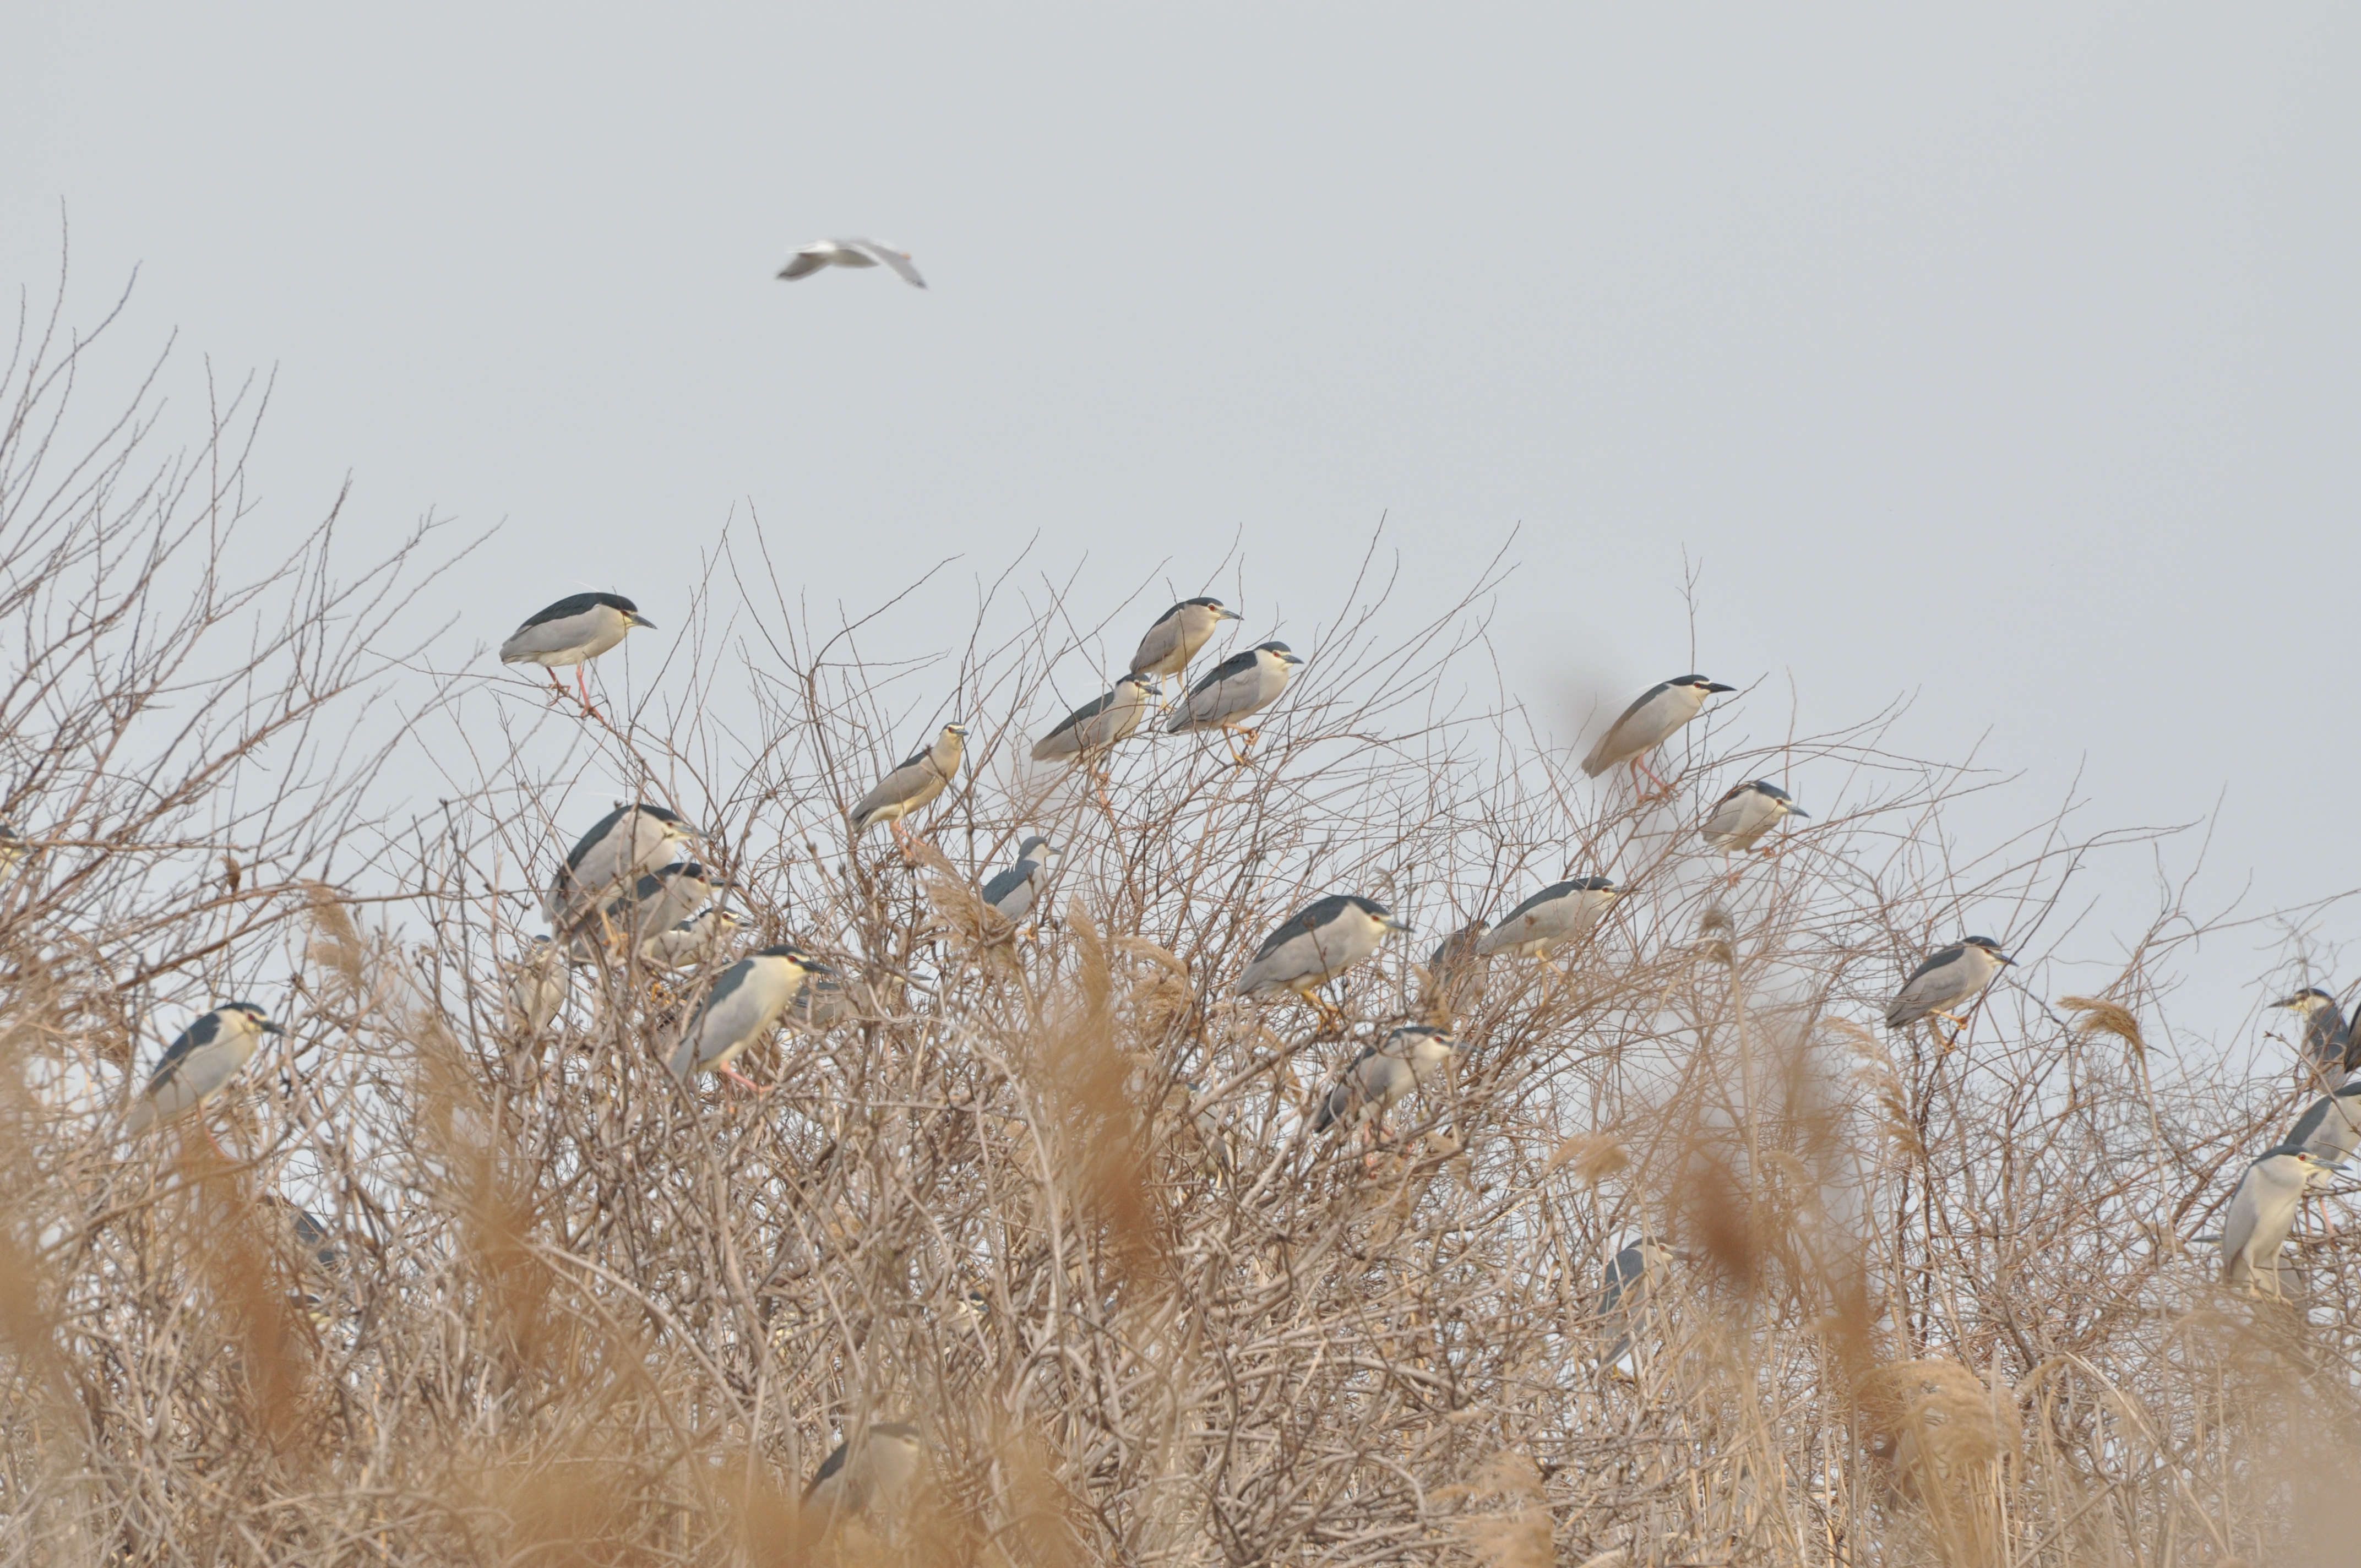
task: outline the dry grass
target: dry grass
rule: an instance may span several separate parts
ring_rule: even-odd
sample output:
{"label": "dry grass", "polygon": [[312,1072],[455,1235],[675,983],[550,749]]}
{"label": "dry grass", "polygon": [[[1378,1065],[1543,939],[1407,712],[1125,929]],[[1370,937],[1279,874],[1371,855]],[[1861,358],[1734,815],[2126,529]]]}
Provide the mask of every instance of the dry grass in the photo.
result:
{"label": "dry grass", "polygon": [[[9,373],[0,462],[7,819],[38,846],[0,884],[0,1562],[35,1563],[1030,1563],[2151,1564],[2330,1562],[2352,1529],[2356,1253],[2341,1231],[2307,1222],[2297,1309],[2221,1295],[2198,1247],[2242,1156],[2291,1104],[2178,1065],[2156,1000],[2201,926],[2167,908],[2107,1002],[2041,1003],[2044,921],[2087,844],[2051,821],[1970,858],[1942,814],[1976,778],[1883,753],[1875,726],[1751,749],[1742,706],[1686,735],[1669,802],[1594,791],[1507,698],[1476,699],[1483,592],[1405,637],[1372,580],[1295,643],[1313,655],[1244,770],[1215,746],[1144,740],[1117,752],[1108,796],[1017,760],[1063,703],[1042,681],[1098,633],[1056,586],[985,585],[970,643],[916,664],[876,656],[882,624],[813,625],[792,597],[697,606],[642,696],[611,687],[605,728],[478,671],[441,678],[408,642],[419,541],[350,582],[330,571],[330,531],[244,581],[209,565],[236,556],[244,428],[225,419],[193,455],[148,459],[136,418],[77,468],[38,448],[74,349],[30,338]],[[706,978],[594,969],[546,1033],[513,1033],[502,992],[553,859],[613,796],[613,780],[704,825],[758,938],[796,937],[844,969],[851,1015],[749,1054],[769,1093],[674,1085],[659,1066]],[[1352,1025],[1231,999],[1228,985],[1275,919],[1331,889],[1384,898],[1422,931],[1334,989]],[[226,1158],[191,1128],[131,1144],[117,1132],[130,1086],[194,1011],[253,992],[291,1031],[207,1116]],[[1469,1047],[1450,1082],[1397,1106],[1382,1144],[1313,1135],[1306,1113],[1336,1069],[1390,1021],[1446,1007]],[[1612,918],[1557,961],[1421,975],[1433,939],[1561,876],[1604,871],[1627,890]],[[796,1499],[840,1434],[899,1418],[923,1425],[931,1462],[907,1505],[817,1541]],[[972,725],[972,762],[911,864],[880,835],[847,848],[840,811],[917,736],[954,714]],[[1972,916],[2018,952],[2025,984],[1996,987],[1959,1037],[1876,1024],[1899,975]],[[1807,775],[1817,819],[1730,886],[1689,830],[1727,779]],[[972,892],[1036,828],[1070,851],[1038,932],[1011,931]],[[1630,1312],[1599,1313],[1601,1268],[1633,1231],[1680,1250]],[[341,1255],[324,1267],[280,1201],[320,1215]],[[431,754],[446,771],[430,793],[380,775]],[[1105,607],[1119,654],[1152,603]],[[752,535],[728,578],[773,579]],[[415,820],[379,806],[403,792],[439,802]],[[1630,1376],[1600,1365],[1628,1327]]]}

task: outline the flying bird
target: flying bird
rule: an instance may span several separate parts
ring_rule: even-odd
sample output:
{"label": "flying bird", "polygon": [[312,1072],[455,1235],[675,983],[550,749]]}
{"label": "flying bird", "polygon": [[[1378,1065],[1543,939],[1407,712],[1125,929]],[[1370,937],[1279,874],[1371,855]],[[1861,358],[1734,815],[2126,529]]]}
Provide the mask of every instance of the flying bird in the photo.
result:
{"label": "flying bird", "polygon": [[1379,1042],[1364,1047],[1323,1099],[1313,1119],[1313,1131],[1323,1132],[1349,1122],[1356,1128],[1367,1124],[1373,1138],[1382,1135],[1384,1114],[1415,1088],[1424,1088],[1444,1069],[1460,1045],[1446,1027],[1424,1024],[1409,1024],[1393,1028]]}
{"label": "flying bird", "polygon": [[1953,1010],[1979,995],[2003,968],[2014,962],[1990,938],[1971,935],[1960,943],[1937,951],[1914,970],[1888,1008],[1885,1018],[1888,1028],[1899,1030],[1932,1014],[1961,1027],[1965,1025]]}
{"label": "flying bird", "polygon": [[266,1035],[284,1035],[284,1029],[269,1020],[260,1005],[235,1001],[216,1007],[197,1018],[170,1044],[131,1109],[127,1130],[135,1135],[195,1112],[219,1094],[252,1059]]}
{"label": "flying bird", "polygon": [[1129,670],[1135,674],[1179,675],[1223,622],[1244,619],[1214,598],[1201,597],[1176,603],[1151,625],[1132,658]]}
{"label": "flying bird", "polygon": [[[1192,687],[1165,727],[1168,734],[1210,729],[1242,730],[1247,751],[1258,737],[1258,729],[1246,728],[1243,721],[1277,700],[1287,686],[1294,668],[1306,663],[1283,642],[1273,641],[1224,660]],[[1233,758],[1243,767],[1245,753],[1233,748]]]}
{"label": "flying bird", "polygon": [[1503,954],[1546,959],[1557,949],[1587,935],[1619,895],[1615,883],[1607,877],[1590,876],[1564,881],[1543,889],[1514,908],[1480,939],[1477,951],[1487,956]]}
{"label": "flying bird", "polygon": [[1663,790],[1670,787],[1645,766],[1645,756],[1697,717],[1709,696],[1737,689],[1692,673],[1658,684],[1634,701],[1598,740],[1581,765],[1587,775],[1596,778],[1618,764],[1629,762],[1634,770],[1634,784],[1642,772]]}
{"label": "flying bird", "polygon": [[587,692],[586,663],[617,645],[633,628],[656,629],[639,615],[631,599],[608,593],[583,593],[564,598],[532,616],[502,644],[499,655],[503,663],[531,663],[549,669],[554,686],[563,694],[555,669],[569,665],[577,669],[579,697],[586,711],[596,714]]}
{"label": "flying bird", "polygon": [[1235,983],[1235,994],[1245,997],[1291,992],[1330,1021],[1341,1021],[1342,1014],[1322,1003],[1313,993],[1328,981],[1373,955],[1389,934],[1411,930],[1383,905],[1360,895],[1323,896],[1286,919],[1268,936]]}
{"label": "flying bird", "polygon": [[886,265],[910,285],[921,289],[928,287],[906,252],[883,240],[866,238],[818,239],[796,251],[776,276],[785,280],[799,280],[830,266],[858,269]]}
{"label": "flying bird", "polygon": [[611,889],[684,858],[677,850],[704,836],[671,809],[646,802],[617,806],[582,836],[555,876],[544,898],[544,910],[554,926],[566,926],[577,920]]}
{"label": "flying bird", "polygon": [[1032,912],[1062,855],[1060,850],[1040,836],[1028,836],[1020,845],[1016,862],[994,874],[983,887],[983,901],[1013,924],[1021,923]]}
{"label": "flying bird", "polygon": [[2261,1277],[2268,1275],[2272,1295],[2281,1293],[2278,1256],[2292,1227],[2305,1189],[2318,1176],[2334,1168],[2301,1146],[2290,1143],[2268,1149],[2248,1168],[2235,1190],[2221,1233],[2221,1280],[2226,1287],[2255,1289]]}
{"label": "flying bird", "polygon": [[771,1031],[813,977],[835,974],[834,970],[791,941],[762,948],[725,969],[687,1026],[670,1062],[669,1071],[685,1085],[698,1071],[718,1071],[746,1087],[762,1091],[734,1068],[735,1059]]}
{"label": "flying bird", "polygon": [[864,795],[848,813],[851,836],[856,838],[878,822],[891,823],[895,837],[906,840],[909,836],[900,819],[933,801],[954,778],[962,760],[966,728],[959,723],[946,724],[932,743],[915,751]]}

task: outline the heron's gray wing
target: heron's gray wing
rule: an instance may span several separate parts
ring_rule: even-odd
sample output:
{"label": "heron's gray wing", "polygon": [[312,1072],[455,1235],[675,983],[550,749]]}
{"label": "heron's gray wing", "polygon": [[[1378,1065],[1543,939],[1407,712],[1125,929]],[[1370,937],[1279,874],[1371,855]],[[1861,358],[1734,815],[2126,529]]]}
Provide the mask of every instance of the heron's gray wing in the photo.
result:
{"label": "heron's gray wing", "polygon": [[685,1031],[672,1067],[675,1076],[684,1079],[703,1064],[703,1026],[708,1015],[745,985],[756,967],[753,959],[743,959],[735,962],[719,977]]}
{"label": "heron's gray wing", "polygon": [[1218,664],[1190,689],[1189,696],[1192,699],[1211,691],[1231,678],[1253,672],[1257,666],[1257,653],[1252,650],[1231,656]]}
{"label": "heron's gray wing", "polygon": [[1600,737],[1581,764],[1587,775],[1596,777],[1613,765],[1621,747],[1624,727],[1646,706],[1671,687],[1670,682],[1657,684],[1632,702]]}
{"label": "heron's gray wing", "polygon": [[578,869],[586,858],[621,821],[627,814],[637,808],[629,806],[617,807],[603,817],[583,835],[568,856],[566,864],[569,869]]}
{"label": "heron's gray wing", "polygon": [[[1094,700],[1073,710],[1034,747],[1032,755],[1035,760],[1044,760],[1081,750],[1081,738],[1074,733],[1082,725],[1106,712],[1115,700],[1117,692],[1111,690]],[[1068,744],[1057,744],[1065,737]]]}
{"label": "heron's gray wing", "polygon": [[1939,950],[1922,962],[1906,979],[1901,995],[1907,996],[1912,987],[1936,970],[1957,961],[1964,956],[1966,950],[1964,945],[1955,945]]}
{"label": "heron's gray wing", "polygon": [[940,788],[944,781],[926,765],[927,752],[922,751],[903,765],[891,772],[855,806],[852,816],[856,822],[863,824],[877,811],[893,805],[907,803],[930,795]]}
{"label": "heron's gray wing", "polygon": [[192,1054],[201,1047],[212,1044],[218,1035],[222,1019],[217,1010],[203,1014],[173,1040],[159,1061],[142,1092],[152,1096],[168,1084]]}
{"label": "heron's gray wing", "polygon": [[1564,898],[1578,889],[1574,882],[1564,882],[1548,886],[1532,895],[1510,911],[1499,924],[1496,929],[1505,930],[1513,923],[1532,913],[1542,906]]}
{"label": "heron's gray wing", "polygon": [[1267,958],[1290,939],[1314,932],[1320,927],[1335,918],[1351,901],[1347,895],[1331,895],[1316,901],[1285,920],[1268,935],[1255,954],[1256,962]]}
{"label": "heron's gray wing", "polygon": [[998,872],[986,883],[983,891],[984,901],[996,908],[1002,901],[1018,890],[1038,868],[1038,863],[1030,860],[1020,860],[1016,864]]}
{"label": "heron's gray wing", "polygon": [[2252,1241],[2258,1217],[2258,1196],[2254,1190],[2259,1179],[2251,1167],[2241,1181],[2225,1215],[2221,1235],[2221,1251],[2226,1271]]}
{"label": "heron's gray wing", "polygon": [[799,280],[821,269],[829,264],[825,254],[807,249],[796,252],[776,276],[781,279],[790,280]]}
{"label": "heron's gray wing", "polygon": [[1142,671],[1170,656],[1180,646],[1183,634],[1181,617],[1185,605],[1176,604],[1157,620],[1146,632],[1130,663],[1131,672]]}

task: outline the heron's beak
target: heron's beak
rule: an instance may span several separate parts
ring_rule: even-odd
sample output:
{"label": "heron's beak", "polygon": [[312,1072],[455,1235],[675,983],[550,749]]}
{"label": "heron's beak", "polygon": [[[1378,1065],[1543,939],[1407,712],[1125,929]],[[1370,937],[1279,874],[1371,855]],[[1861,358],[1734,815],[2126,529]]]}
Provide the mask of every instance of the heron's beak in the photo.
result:
{"label": "heron's beak", "polygon": [[1706,687],[1707,694],[1726,693],[1739,689],[1732,685],[1719,683],[1708,682]]}
{"label": "heron's beak", "polygon": [[2004,966],[2015,967],[2015,960],[2009,956],[2004,953],[1994,952],[1993,957]]}
{"label": "heron's beak", "polygon": [[1217,613],[1217,620],[1240,620],[1244,619],[1242,613],[1222,607]]}
{"label": "heron's beak", "polygon": [[1811,817],[1809,813],[1790,804],[1786,808],[1786,814],[1791,817],[1807,819]]}
{"label": "heron's beak", "polygon": [[284,1027],[272,1021],[264,1020],[259,1023],[258,1026],[262,1032],[271,1035],[285,1036],[287,1032]]}
{"label": "heron's beak", "polygon": [[1292,665],[1302,665],[1307,662],[1303,657],[1289,652],[1281,656],[1284,663]]}
{"label": "heron's beak", "polygon": [[1394,917],[1387,916],[1380,922],[1385,929],[1407,935],[1414,934],[1412,927]]}
{"label": "heron's beak", "polygon": [[630,618],[630,624],[634,627],[651,630],[656,630],[655,624],[634,613]]}

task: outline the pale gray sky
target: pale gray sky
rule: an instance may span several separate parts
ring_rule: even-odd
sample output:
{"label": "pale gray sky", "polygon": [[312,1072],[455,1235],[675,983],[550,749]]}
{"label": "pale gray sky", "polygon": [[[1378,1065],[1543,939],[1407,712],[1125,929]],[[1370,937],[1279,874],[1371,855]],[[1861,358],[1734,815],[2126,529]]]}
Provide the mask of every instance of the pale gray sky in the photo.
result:
{"label": "pale gray sky", "polygon": [[[488,644],[539,604],[585,584],[619,588],[671,620],[733,509],[753,505],[818,599],[866,603],[914,562],[959,552],[990,573],[1038,532],[1041,565],[1112,593],[1159,570],[1193,588],[1238,535],[1251,624],[1308,626],[1380,518],[1417,579],[1457,587],[1521,524],[1496,627],[1508,674],[1555,713],[1688,668],[1683,559],[1702,563],[1697,666],[1726,681],[1774,680],[1759,731],[1782,729],[1790,673],[1810,729],[1916,694],[1904,742],[2030,773],[2003,818],[2039,816],[2086,759],[2089,828],[2220,816],[2204,887],[2259,907],[2325,896],[2356,883],[2350,780],[2361,771],[2345,586],[2356,578],[2361,17],[2348,7],[1573,8],[1566,7],[799,5],[14,6],[0,22],[0,280],[48,288],[64,202],[86,314],[140,267],[127,336],[280,377],[258,467],[286,528],[315,517],[349,470],[357,521],[390,535],[429,510],[501,531],[452,595]],[[814,236],[867,234],[910,248],[933,287],[920,294],[881,271],[774,281],[787,251]],[[2235,1034],[2273,957],[2260,937],[2209,947],[2199,982]],[[2136,856],[2110,871],[2104,926],[2136,927],[2149,898]],[[2322,925],[2332,942],[2361,935],[2349,905]]]}

